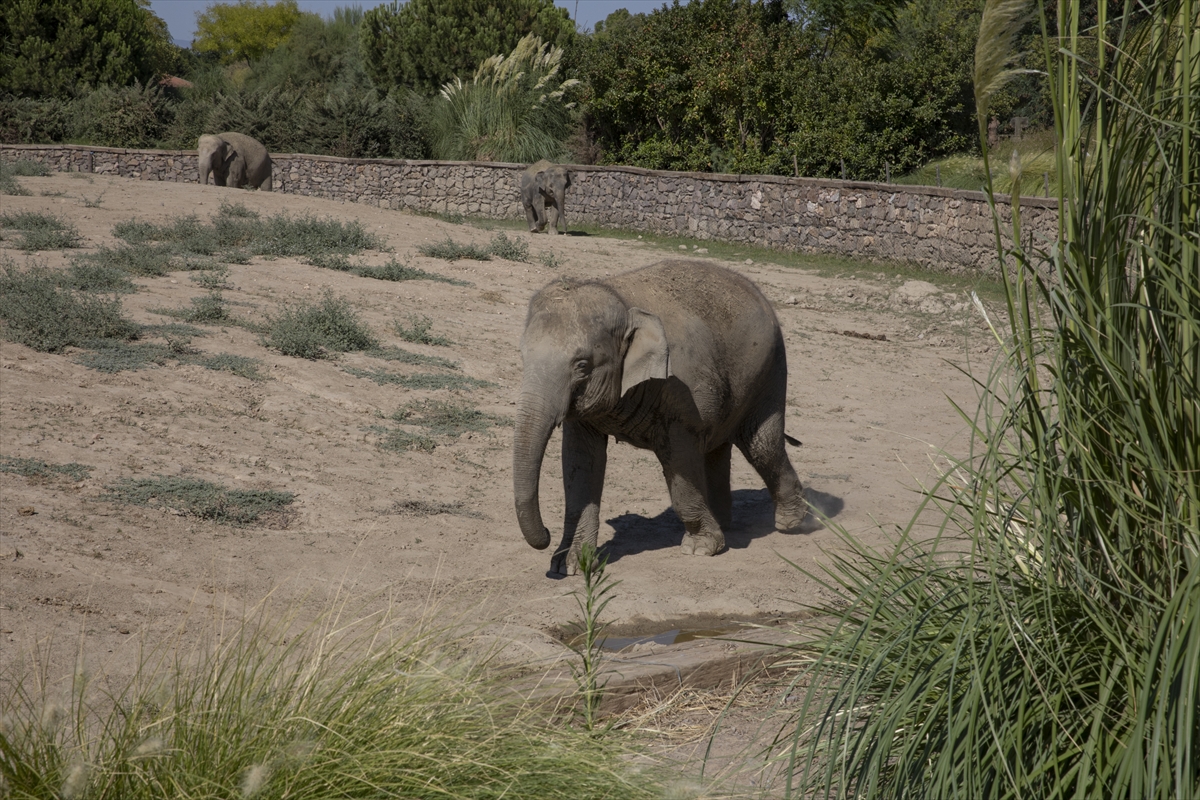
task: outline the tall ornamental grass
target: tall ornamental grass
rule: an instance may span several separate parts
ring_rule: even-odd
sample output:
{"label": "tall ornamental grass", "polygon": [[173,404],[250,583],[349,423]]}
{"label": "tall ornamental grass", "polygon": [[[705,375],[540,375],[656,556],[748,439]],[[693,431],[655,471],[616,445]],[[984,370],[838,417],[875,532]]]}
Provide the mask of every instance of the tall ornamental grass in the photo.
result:
{"label": "tall ornamental grass", "polygon": [[240,798],[304,800],[387,798],[452,800],[470,798],[644,798],[656,796],[650,776],[630,771],[619,743],[545,722],[550,710],[524,706],[496,683],[486,659],[457,656],[446,631],[425,625],[397,626],[372,615],[349,620],[335,613],[306,628],[287,618],[213,627],[210,641],[194,650],[163,648],[143,656],[139,670],[127,683],[91,671],[82,655],[72,679],[53,681],[43,657],[23,675],[0,675],[0,797],[15,799],[111,800]]}
{"label": "tall ornamental grass", "polygon": [[561,77],[563,50],[530,34],[522,38],[510,55],[495,55],[481,63],[472,81],[465,83],[458,79],[445,85],[432,107],[433,150],[435,157],[448,160],[471,160],[528,163],[543,159],[562,160],[566,154],[564,142],[570,132],[573,103],[564,99],[564,94],[580,81]]}
{"label": "tall ornamental grass", "polygon": [[849,551],[833,560],[823,581],[843,599],[827,609],[835,621],[795,650],[801,710],[781,737],[789,768],[788,791],[798,797],[925,798],[1200,798],[1200,151],[1200,30],[1197,0],[1128,1],[1116,16],[1101,2],[1096,28],[1080,29],[1085,3],[1069,0],[1030,8],[1024,0],[987,0],[976,64],[976,94],[982,133],[989,97],[1007,78],[1014,32],[1032,19],[1041,27],[1056,118],[1060,229],[1056,241],[1029,244],[1014,213],[1011,249],[1001,247],[1001,220],[996,216],[996,246],[1012,269],[1007,285],[1008,329],[974,415],[972,450],[928,492],[922,511],[941,522],[921,541],[916,517],[888,552],[869,548],[843,533]]}

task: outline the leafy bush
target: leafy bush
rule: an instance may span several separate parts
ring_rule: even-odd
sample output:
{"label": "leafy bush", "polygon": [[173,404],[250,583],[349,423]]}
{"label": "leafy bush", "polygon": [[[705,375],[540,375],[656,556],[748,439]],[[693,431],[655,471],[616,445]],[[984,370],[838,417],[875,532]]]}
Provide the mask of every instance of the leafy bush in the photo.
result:
{"label": "leafy bush", "polygon": [[257,521],[266,514],[283,510],[293,502],[295,495],[289,492],[262,490],[233,490],[208,481],[184,477],[157,476],[152,478],[127,478],[110,487],[103,500],[139,505],[157,505],[173,509],[199,518],[229,523],[245,524]]}
{"label": "leafy bush", "polygon": [[8,144],[29,143],[51,143],[65,141],[71,134],[74,115],[71,101],[57,98],[32,98],[0,93],[0,143]]}
{"label": "leafy bush", "polygon": [[191,307],[183,317],[186,322],[212,323],[228,319],[229,315],[224,299],[219,291],[212,291],[205,295],[191,299]]}
{"label": "leafy bush", "polygon": [[447,160],[520,162],[529,163],[545,158],[559,161],[566,157],[564,142],[570,130],[573,104],[565,99],[565,93],[580,82],[574,79],[564,80],[560,73],[563,51],[530,33],[520,41],[510,55],[494,55],[482,61],[469,84],[457,79],[442,88],[441,95],[432,105],[433,152],[435,157]]}
{"label": "leafy bush", "polygon": [[437,390],[446,389],[459,390],[495,386],[490,382],[461,375],[421,373],[409,375],[402,375],[385,370],[365,369],[346,367],[345,371],[354,376],[371,380],[380,385],[398,385],[406,389]]}
{"label": "leafy bush", "polygon": [[782,2],[738,2],[734,0],[695,0],[629,19],[598,32],[582,45],[577,56],[588,93],[584,99],[588,130],[605,162],[663,169],[748,173],[794,174],[839,178],[844,160],[849,178],[882,179],[886,161],[898,175],[931,158],[972,146],[970,75],[977,9],[976,0],[900,5],[893,25],[882,25],[866,36],[847,36],[806,18],[807,12],[791,17]]}
{"label": "leafy bush", "polygon": [[318,303],[302,303],[284,308],[282,312],[272,320],[265,342],[285,355],[311,359],[328,358],[331,352],[343,352],[369,350],[378,346],[378,342],[358,317],[345,298],[338,298],[328,291]]}
{"label": "leafy bush", "polygon": [[379,347],[366,351],[368,356],[388,361],[418,366],[433,367],[455,370],[459,369],[459,363],[440,357],[413,353],[396,347]]}
{"label": "leafy bush", "polygon": [[0,215],[0,228],[16,230],[22,234],[17,243],[18,247],[24,250],[31,251],[72,248],[79,248],[82,243],[82,238],[78,230],[71,223],[50,215],[33,212],[19,212],[14,214]]}
{"label": "leafy bush", "polygon": [[0,265],[0,318],[6,338],[44,352],[59,352],[70,346],[81,346],[94,339],[131,339],[138,335],[139,326],[123,317],[120,300],[116,298],[107,299],[62,288],[60,276],[41,267],[20,271],[9,263]]}
{"label": "leafy bush", "polygon": [[103,293],[130,293],[136,291],[136,287],[129,278],[127,271],[107,264],[99,263],[90,263],[77,261],[71,265],[63,277],[62,284],[69,288],[80,291]]}
{"label": "leafy bush", "polygon": [[0,169],[6,173],[13,176],[40,177],[45,177],[51,174],[49,167],[42,163],[26,159],[20,159],[12,162],[0,162]]}
{"label": "leafy bush", "polygon": [[173,260],[176,254],[174,248],[169,245],[139,244],[114,247],[103,246],[92,252],[75,256],[72,261],[74,269],[105,271],[119,271],[128,275],[143,277],[160,277],[166,275],[175,267]]}

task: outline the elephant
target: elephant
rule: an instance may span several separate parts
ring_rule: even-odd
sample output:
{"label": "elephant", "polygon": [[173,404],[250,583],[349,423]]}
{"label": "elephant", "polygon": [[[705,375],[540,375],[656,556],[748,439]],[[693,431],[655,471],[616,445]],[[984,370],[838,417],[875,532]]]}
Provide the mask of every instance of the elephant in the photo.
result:
{"label": "elephant", "polygon": [[272,191],[272,163],[266,147],[252,137],[237,132],[228,132],[215,135],[201,135],[198,144],[199,179],[200,184],[206,184],[211,171],[215,185],[239,188],[246,186],[267,191]]}
{"label": "elephant", "polygon": [[[557,234],[560,223],[563,233],[567,233],[565,214],[565,192],[571,185],[570,172],[563,166],[554,164],[547,160],[541,160],[526,168],[520,177],[520,194],[531,234],[541,232],[549,222],[549,234]],[[537,202],[541,194],[541,205]]]}
{"label": "elephant", "polygon": [[514,436],[513,461],[514,500],[518,524],[529,545],[545,550],[552,536],[541,520],[539,481],[544,453],[553,430],[561,424],[565,516],[563,537],[551,560],[550,576],[574,574],[583,545],[596,543],[609,437],[654,452],[660,461],[673,507],[684,524],[683,552],[711,556],[725,550],[724,530],[731,526],[730,457],[735,444],[765,482],[775,506],[775,529],[797,532],[809,510],[802,487],[785,449],[785,418],[787,367],[783,336],[772,306],[753,282],[736,272],[703,261],[667,260],[602,280],[556,280],[537,292],[530,301],[520,347],[523,369]]}

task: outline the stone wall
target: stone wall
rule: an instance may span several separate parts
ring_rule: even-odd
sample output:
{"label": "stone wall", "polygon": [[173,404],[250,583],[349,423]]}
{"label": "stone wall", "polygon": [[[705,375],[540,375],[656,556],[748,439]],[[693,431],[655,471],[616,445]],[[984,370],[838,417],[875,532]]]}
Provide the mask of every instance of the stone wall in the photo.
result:
{"label": "stone wall", "polygon": [[[667,172],[628,167],[572,166],[574,184],[568,192],[567,220],[708,240],[741,242],[795,251],[837,254],[869,259],[914,262],[939,272],[996,271],[991,213],[984,193],[938,188],[786,177]],[[524,218],[516,187],[521,164],[355,159],[298,154],[273,154],[275,191],[395,208],[497,218]],[[92,172],[147,180],[198,181],[195,151],[131,150],[73,145],[0,145],[0,161],[26,159],[47,164],[52,170]],[[1023,231],[1036,240],[1051,240],[1056,234],[1056,202],[1028,197],[1022,201]],[[1011,212],[1006,198],[996,198],[1006,231]]]}

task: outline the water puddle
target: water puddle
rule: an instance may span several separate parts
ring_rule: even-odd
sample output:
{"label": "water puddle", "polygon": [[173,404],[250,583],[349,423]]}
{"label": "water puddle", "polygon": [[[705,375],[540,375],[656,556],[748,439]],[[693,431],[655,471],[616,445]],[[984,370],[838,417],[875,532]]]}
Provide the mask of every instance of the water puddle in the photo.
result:
{"label": "water puddle", "polygon": [[664,645],[673,645],[701,639],[722,637],[736,633],[744,628],[736,626],[725,628],[706,628],[700,629],[676,628],[658,633],[636,636],[607,636],[602,643],[602,649],[608,651],[620,651],[633,646],[649,643]]}

